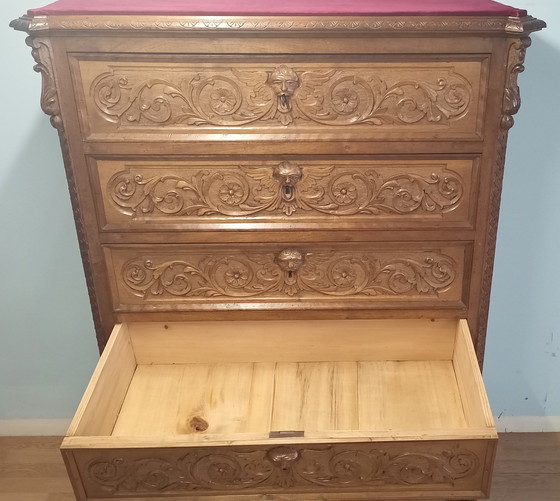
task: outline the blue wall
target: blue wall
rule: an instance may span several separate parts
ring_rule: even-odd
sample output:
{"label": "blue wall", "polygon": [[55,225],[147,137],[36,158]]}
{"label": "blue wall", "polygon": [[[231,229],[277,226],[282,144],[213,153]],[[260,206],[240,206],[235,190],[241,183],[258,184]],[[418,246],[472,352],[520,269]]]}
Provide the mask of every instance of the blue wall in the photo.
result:
{"label": "blue wall", "polygon": [[[23,35],[7,28],[8,22],[36,4],[28,0],[4,0],[0,6],[0,66],[3,70],[0,85],[2,99],[0,189],[0,419],[47,418],[65,418],[71,416],[96,362],[97,355],[91,318],[56,132],[39,109],[40,77],[32,71],[32,60]],[[560,4],[555,0],[519,1],[533,15],[548,21],[549,29],[533,36],[533,47],[528,51],[527,70],[521,77],[523,105],[510,136],[489,327],[485,376],[494,412],[506,416],[560,416],[560,306],[560,205],[558,201],[560,142],[558,83],[560,79]]]}
{"label": "blue wall", "polygon": [[520,77],[522,105],[509,139],[494,277],[485,366],[485,377],[494,414],[508,416],[560,416],[560,205],[557,200],[560,183],[560,102],[558,96],[558,86],[560,79],[560,3],[556,0],[518,2],[533,15],[547,21],[548,29],[532,36],[533,44],[527,53],[526,70]]}

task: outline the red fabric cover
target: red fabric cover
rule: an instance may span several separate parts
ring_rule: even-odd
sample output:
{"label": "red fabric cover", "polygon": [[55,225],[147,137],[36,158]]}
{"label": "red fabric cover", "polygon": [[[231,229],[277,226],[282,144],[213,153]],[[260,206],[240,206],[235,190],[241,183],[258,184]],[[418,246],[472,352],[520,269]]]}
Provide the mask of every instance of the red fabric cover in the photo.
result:
{"label": "red fabric cover", "polygon": [[45,7],[29,10],[31,16],[46,15],[99,15],[110,14],[137,15],[234,16],[316,15],[374,15],[384,16],[399,15],[427,15],[508,16],[521,17],[527,14],[525,10],[518,9],[489,0],[60,0]]}

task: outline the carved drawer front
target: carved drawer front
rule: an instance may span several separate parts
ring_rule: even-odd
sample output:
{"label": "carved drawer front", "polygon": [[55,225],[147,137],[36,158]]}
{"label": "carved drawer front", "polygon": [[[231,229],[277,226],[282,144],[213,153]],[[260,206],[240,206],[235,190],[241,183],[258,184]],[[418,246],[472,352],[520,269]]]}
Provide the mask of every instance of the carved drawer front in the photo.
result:
{"label": "carved drawer front", "polygon": [[[162,55],[143,56],[141,61],[130,61],[130,56],[93,54],[81,59],[73,57],[72,62],[80,102],[82,126],[88,139],[129,140],[143,138],[160,141],[194,140],[212,133],[231,134],[230,140],[241,133],[244,139],[264,139],[271,135],[304,137],[309,133],[314,140],[319,132],[324,139],[355,139],[360,136],[373,139],[398,138],[421,139],[481,139],[482,110],[485,97],[486,59],[462,56],[448,62],[428,58],[420,62],[407,56],[392,56],[392,61],[352,56],[253,56],[250,64],[231,56],[184,56],[180,62]],[[215,135],[212,140],[224,139]]]}
{"label": "carved drawer front", "polygon": [[113,297],[117,311],[165,311],[186,309],[231,308],[231,303],[254,303],[257,308],[268,308],[274,305],[295,308],[363,307],[367,308],[412,307],[417,303],[423,307],[464,307],[466,264],[470,258],[470,245],[466,243],[363,243],[343,244],[329,243],[292,245],[280,244],[192,245],[138,246],[106,246],[106,257],[113,284]]}
{"label": "carved drawer front", "polygon": [[310,160],[300,157],[283,160],[257,159],[225,159],[218,157],[213,159],[163,160],[89,160],[101,199],[99,219],[102,229],[124,231],[154,229],[182,230],[192,228],[202,228],[225,223],[238,227],[261,223],[273,223],[293,227],[367,227],[414,228],[471,227],[475,203],[473,190],[476,184],[478,158],[412,160],[399,158],[388,160],[359,160],[344,158]]}
{"label": "carved drawer front", "polygon": [[132,497],[180,497],[186,499],[253,500],[276,494],[289,501],[420,499],[477,499],[487,494],[497,437],[466,320],[452,319],[398,319],[392,320],[317,320],[158,322],[117,324],[62,446],[80,501]]}
{"label": "carved drawer front", "polygon": [[459,491],[480,494],[484,482],[486,461],[491,452],[487,443],[480,441],[463,441],[382,443],[297,444],[262,446],[197,447],[168,449],[111,450],[78,451],[75,455],[78,467],[84,474],[84,487],[89,497],[96,498],[131,496],[154,497],[162,495],[181,495],[274,494],[282,494],[282,499],[299,500],[302,493],[312,494],[336,495],[320,499],[349,499],[335,494],[339,491],[360,493],[369,491],[368,499],[384,499],[382,494],[400,492],[404,495],[428,490],[445,495]]}

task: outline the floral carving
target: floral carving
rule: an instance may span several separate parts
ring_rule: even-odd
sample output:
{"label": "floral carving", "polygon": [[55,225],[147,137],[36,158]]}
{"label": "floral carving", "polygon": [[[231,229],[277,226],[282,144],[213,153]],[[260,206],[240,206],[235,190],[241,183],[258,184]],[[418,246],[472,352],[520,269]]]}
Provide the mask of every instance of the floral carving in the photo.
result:
{"label": "floral carving", "polygon": [[436,296],[448,289],[455,280],[457,264],[451,257],[433,252],[382,251],[378,252],[349,252],[304,253],[295,249],[286,249],[278,253],[248,254],[230,253],[226,256],[211,256],[196,254],[174,259],[134,259],[125,263],[122,270],[123,283],[131,291],[147,300],[168,296],[183,297],[219,297],[242,298],[270,295],[281,297],[300,295],[323,296]]}
{"label": "floral carving", "polygon": [[336,445],[303,447],[299,446],[277,446],[270,449],[262,448],[254,450],[231,448],[202,449],[194,448],[184,455],[178,454],[176,459],[165,460],[160,458],[130,459],[119,457],[111,459],[99,458],[91,461],[87,467],[87,478],[96,493],[126,494],[158,492],[189,492],[246,491],[257,492],[301,490],[312,490],[318,486],[330,488],[350,487],[363,490],[386,485],[445,485],[452,486],[461,479],[478,474],[480,463],[476,454],[466,449],[449,447],[437,453],[411,452],[392,453],[367,444]]}
{"label": "floral carving", "polygon": [[465,78],[449,69],[440,70],[441,76],[433,72],[429,75],[430,81],[414,78],[392,81],[383,77],[383,69],[362,68],[338,70],[317,70],[295,69],[284,64],[270,70],[211,69],[185,68],[181,78],[172,77],[173,72],[165,79],[146,78],[133,69],[122,67],[100,75],[92,84],[91,91],[95,105],[105,119],[122,127],[160,125],[214,126],[233,127],[259,122],[286,126],[298,122],[312,122],[323,125],[344,126],[363,124],[378,126],[390,124],[443,123],[460,119],[467,114],[472,97],[471,86]]}
{"label": "floral carving", "polygon": [[197,170],[190,176],[161,175],[147,176],[132,168],[117,173],[109,181],[107,190],[119,211],[134,218],[152,217],[219,216],[240,217],[263,213],[267,214],[305,217],[306,213],[339,216],[352,216],[364,214],[379,215],[387,214],[401,216],[414,213],[441,214],[453,211],[463,201],[464,183],[458,173],[436,167],[429,176],[403,172],[382,176],[377,170],[328,165],[314,165],[302,167],[293,162],[283,162],[278,165],[261,167],[245,166]]}

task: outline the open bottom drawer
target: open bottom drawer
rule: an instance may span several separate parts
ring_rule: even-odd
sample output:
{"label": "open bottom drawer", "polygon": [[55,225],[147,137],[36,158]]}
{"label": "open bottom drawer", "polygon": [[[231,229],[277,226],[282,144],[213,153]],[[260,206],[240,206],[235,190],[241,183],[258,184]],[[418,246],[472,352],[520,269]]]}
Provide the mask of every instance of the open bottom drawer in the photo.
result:
{"label": "open bottom drawer", "polygon": [[61,448],[79,500],[181,496],[192,499],[295,500],[477,499],[487,496],[497,437],[466,320],[416,320],[266,321],[164,323],[130,323],[116,326]]}

